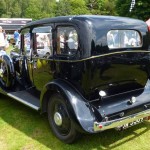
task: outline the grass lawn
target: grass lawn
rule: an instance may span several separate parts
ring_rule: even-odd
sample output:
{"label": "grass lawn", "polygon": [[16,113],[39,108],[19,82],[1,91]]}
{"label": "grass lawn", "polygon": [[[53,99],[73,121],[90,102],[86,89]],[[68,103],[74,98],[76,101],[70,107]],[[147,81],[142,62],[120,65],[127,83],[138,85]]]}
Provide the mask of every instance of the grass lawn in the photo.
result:
{"label": "grass lawn", "polygon": [[102,132],[97,134],[89,135],[83,135],[81,139],[72,145],[68,145],[61,142],[53,135],[51,131],[47,120],[47,116],[45,115],[40,116],[39,113],[5,96],[0,95],[0,150],[98,150],[102,149],[103,150],[107,149],[120,150],[149,150],[150,148],[149,142],[150,136],[150,122],[145,122],[143,123],[123,131],[119,132],[113,129],[111,130]]}
{"label": "grass lawn", "polygon": [[[83,135],[82,138],[75,143],[71,145],[64,144],[55,137],[52,133],[49,126],[46,115],[41,115],[37,112],[19,103],[12,99],[2,95],[0,95],[0,150],[112,150],[110,149],[117,150],[150,150],[150,143],[149,145],[150,138],[150,122],[145,122],[143,123],[128,129],[121,132],[114,130],[114,129],[96,134],[89,135]],[[10,47],[7,51],[8,53],[14,47]]]}

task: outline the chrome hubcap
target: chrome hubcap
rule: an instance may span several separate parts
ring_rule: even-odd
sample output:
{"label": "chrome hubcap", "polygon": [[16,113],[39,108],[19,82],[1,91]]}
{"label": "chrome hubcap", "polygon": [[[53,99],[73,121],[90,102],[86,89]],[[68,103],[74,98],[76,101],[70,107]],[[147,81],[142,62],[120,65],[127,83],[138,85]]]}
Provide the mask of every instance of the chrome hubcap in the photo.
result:
{"label": "chrome hubcap", "polygon": [[56,112],[54,115],[54,121],[57,126],[61,126],[62,124],[62,117],[60,113]]}

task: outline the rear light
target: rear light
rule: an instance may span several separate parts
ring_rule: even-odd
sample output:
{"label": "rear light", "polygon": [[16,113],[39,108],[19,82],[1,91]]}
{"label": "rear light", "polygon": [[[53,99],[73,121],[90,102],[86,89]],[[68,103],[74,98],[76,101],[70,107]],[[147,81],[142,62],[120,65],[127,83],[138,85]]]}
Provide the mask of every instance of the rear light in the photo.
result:
{"label": "rear light", "polygon": [[148,29],[149,33],[150,31],[150,17],[146,22]]}
{"label": "rear light", "polygon": [[104,127],[100,124],[99,127],[101,129]]}

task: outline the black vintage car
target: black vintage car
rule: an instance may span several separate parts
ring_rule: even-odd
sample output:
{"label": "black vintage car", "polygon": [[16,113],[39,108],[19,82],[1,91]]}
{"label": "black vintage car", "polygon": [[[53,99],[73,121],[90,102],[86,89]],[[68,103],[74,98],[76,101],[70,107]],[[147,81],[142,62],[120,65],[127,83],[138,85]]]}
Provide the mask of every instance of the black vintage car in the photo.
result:
{"label": "black vintage car", "polygon": [[23,27],[20,32],[21,36],[21,43],[19,51],[12,51],[9,56],[4,53],[0,53],[0,81],[1,93],[6,95],[42,113],[47,113],[50,126],[56,137],[66,143],[73,143],[80,133],[95,133],[113,128],[120,130],[127,128],[150,118],[150,53],[149,49],[150,39],[147,25],[142,21],[134,19],[120,17],[106,16],[92,16],[82,15],[80,16],[70,16],[45,19],[32,22]]}

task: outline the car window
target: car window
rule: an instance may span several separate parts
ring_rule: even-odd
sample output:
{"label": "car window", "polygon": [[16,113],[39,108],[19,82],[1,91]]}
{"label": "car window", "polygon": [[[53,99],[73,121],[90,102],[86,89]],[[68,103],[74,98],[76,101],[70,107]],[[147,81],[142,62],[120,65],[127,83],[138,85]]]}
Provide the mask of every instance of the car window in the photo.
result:
{"label": "car window", "polygon": [[25,33],[24,36],[24,50],[26,54],[26,55],[30,55],[30,47],[31,43],[29,42],[31,42],[30,37],[30,33]]}
{"label": "car window", "polygon": [[68,26],[70,27],[57,27],[57,51],[56,53],[60,55],[71,55],[76,53],[78,49],[78,36],[77,32],[74,27]]}
{"label": "car window", "polygon": [[21,46],[18,47],[24,50],[22,51],[27,55],[31,54],[30,53],[31,48],[30,47],[31,43],[29,42],[31,42],[30,38],[31,32],[30,34],[30,29],[28,28],[23,30],[22,29],[21,34],[20,38],[22,39],[19,39],[23,42],[21,42]]}
{"label": "car window", "polygon": [[123,48],[130,48],[141,47],[142,45],[142,40],[140,35],[139,32],[138,32],[134,30],[112,30],[108,32],[107,35],[107,40],[108,46],[110,49]]}
{"label": "car window", "polygon": [[48,27],[42,27],[34,28],[32,32],[35,34],[35,40],[34,38],[36,51],[37,56],[42,57],[46,57],[46,58],[52,55],[53,51],[52,40],[52,30],[51,26],[46,26]]}

